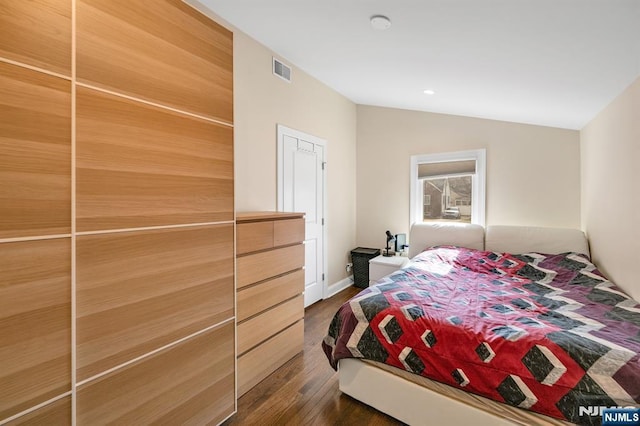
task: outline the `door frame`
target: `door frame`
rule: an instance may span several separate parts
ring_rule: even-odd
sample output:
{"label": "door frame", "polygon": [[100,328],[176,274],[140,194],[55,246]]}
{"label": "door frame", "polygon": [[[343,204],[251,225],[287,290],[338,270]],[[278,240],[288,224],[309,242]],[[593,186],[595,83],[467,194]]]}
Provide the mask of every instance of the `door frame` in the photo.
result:
{"label": "door frame", "polygon": [[328,292],[328,254],[327,213],[327,140],[285,126],[277,123],[277,211],[283,211],[284,206],[283,175],[284,151],[283,147],[284,143],[283,135],[289,135],[296,138],[305,140],[323,146],[322,183],[323,187],[322,194],[323,199],[322,214],[323,221],[322,232],[323,245],[322,250],[322,265],[324,278],[322,281],[322,300],[326,299]]}

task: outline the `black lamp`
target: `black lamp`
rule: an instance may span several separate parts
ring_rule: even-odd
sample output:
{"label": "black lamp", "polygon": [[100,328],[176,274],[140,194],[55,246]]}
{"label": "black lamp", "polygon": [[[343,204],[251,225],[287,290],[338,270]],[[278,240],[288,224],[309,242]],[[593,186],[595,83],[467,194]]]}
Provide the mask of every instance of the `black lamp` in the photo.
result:
{"label": "black lamp", "polygon": [[390,248],[390,243],[394,241],[395,237],[391,234],[389,230],[387,230],[386,233],[386,247],[384,253],[383,251],[383,256],[392,256],[395,254],[392,252],[390,252],[391,246]]}

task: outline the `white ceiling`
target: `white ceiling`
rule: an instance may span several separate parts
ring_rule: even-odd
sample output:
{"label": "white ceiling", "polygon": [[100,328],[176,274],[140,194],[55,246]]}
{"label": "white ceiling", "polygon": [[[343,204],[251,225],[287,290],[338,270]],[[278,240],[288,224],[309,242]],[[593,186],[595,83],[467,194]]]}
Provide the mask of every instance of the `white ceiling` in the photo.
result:
{"label": "white ceiling", "polygon": [[[640,75],[640,0],[199,0],[216,14],[274,51],[285,60],[307,72],[356,103],[477,117],[574,129],[580,129]],[[387,15],[393,23],[387,31],[373,30],[368,20],[375,14]],[[435,90],[435,95],[429,96],[422,93],[426,89]]]}

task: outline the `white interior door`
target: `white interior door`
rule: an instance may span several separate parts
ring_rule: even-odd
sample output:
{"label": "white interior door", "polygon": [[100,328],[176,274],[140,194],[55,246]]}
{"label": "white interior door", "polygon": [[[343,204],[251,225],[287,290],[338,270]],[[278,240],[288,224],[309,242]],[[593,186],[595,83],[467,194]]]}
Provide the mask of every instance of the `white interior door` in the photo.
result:
{"label": "white interior door", "polygon": [[304,303],[305,307],[322,299],[325,291],[324,240],[324,175],[325,141],[310,135],[278,125],[278,209],[282,211],[299,212],[305,213],[305,282]]}

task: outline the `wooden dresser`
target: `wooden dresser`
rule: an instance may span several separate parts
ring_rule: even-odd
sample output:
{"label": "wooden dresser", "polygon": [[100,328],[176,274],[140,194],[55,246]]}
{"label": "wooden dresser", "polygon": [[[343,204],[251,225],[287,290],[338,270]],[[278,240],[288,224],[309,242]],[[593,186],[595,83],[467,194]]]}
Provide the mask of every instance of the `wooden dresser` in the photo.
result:
{"label": "wooden dresser", "polygon": [[242,395],[302,350],[304,339],[304,302],[303,298],[304,284],[304,217],[301,213],[251,212],[237,214],[236,220],[237,290],[237,312],[238,396]]}

